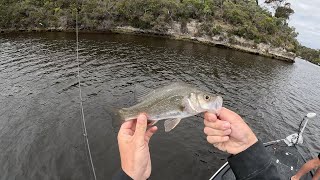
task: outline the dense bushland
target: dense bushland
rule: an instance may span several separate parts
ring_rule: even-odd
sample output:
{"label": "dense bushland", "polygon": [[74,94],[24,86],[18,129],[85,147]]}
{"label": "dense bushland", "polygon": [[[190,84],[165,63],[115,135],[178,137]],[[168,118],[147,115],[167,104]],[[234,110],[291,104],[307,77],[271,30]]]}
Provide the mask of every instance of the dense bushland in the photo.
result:
{"label": "dense bushland", "polygon": [[283,47],[289,51],[296,52],[300,46],[296,39],[297,34],[294,28],[288,26],[287,19],[292,11],[286,14],[285,7],[279,7],[274,16],[267,10],[258,6],[255,0],[147,0],[77,0],[57,0],[0,0],[0,29],[22,29],[45,28],[73,29],[75,26],[75,16],[78,9],[79,16],[79,27],[83,30],[106,30],[117,26],[128,25],[138,28],[166,32],[174,22],[182,23],[182,27],[192,20],[195,20],[201,23],[198,36],[207,35],[213,36],[221,34],[236,35],[246,39],[253,40],[257,43],[262,42],[277,47]]}

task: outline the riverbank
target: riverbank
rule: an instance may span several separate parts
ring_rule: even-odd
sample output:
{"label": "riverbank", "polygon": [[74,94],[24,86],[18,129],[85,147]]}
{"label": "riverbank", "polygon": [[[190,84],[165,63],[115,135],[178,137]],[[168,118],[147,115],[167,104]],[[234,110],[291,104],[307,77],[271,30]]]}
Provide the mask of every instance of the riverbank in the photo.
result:
{"label": "riverbank", "polygon": [[78,14],[78,26],[80,31],[89,32],[108,32],[138,34],[167,37],[174,39],[192,41],[210,45],[224,47],[259,55],[278,59],[291,62],[294,62],[295,54],[299,49],[299,43],[296,38],[298,34],[293,27],[290,27],[287,22],[289,16],[276,16],[262,7],[254,1],[222,1],[218,0],[208,1],[195,0],[189,1],[156,0],[148,1],[139,0],[123,1],[112,0],[108,1],[92,1],[84,0],[80,5],[73,1],[45,2],[33,0],[29,1],[16,1],[4,3],[0,3],[0,29],[31,29],[31,31],[36,31],[40,29],[44,29],[50,31],[73,31],[76,24],[75,15]]}
{"label": "riverbank", "polygon": [[[221,35],[210,36],[206,35],[198,36],[198,28],[199,24],[195,21],[191,21],[185,25],[183,33],[181,29],[182,25],[180,23],[176,22],[169,28],[167,32],[162,32],[151,30],[147,30],[131,27],[133,26],[117,26],[109,29],[85,30],[80,30],[80,32],[87,32],[91,33],[93,32],[116,33],[131,34],[148,36],[152,36],[163,37],[178,40],[190,41],[198,43],[206,44],[212,46],[234,49],[240,51],[248,53],[267,57],[289,62],[294,63],[295,61],[296,54],[291,52],[287,52],[284,48],[276,48],[264,43],[257,44],[252,40],[247,40],[241,37],[235,36],[231,36],[226,33],[221,33]],[[75,32],[75,29],[71,28],[34,28],[32,29],[9,29],[1,30],[0,28],[0,33],[23,32]]]}
{"label": "riverbank", "polygon": [[194,35],[198,33],[195,27],[192,22],[187,24],[187,33],[183,33],[179,30],[177,22],[176,28],[171,28],[167,33],[163,33],[151,30],[144,30],[136,28],[129,26],[123,26],[110,29],[111,32],[116,33],[134,34],[143,35],[149,35],[165,37],[177,40],[183,40],[201,43],[214,46],[228,48],[252,54],[259,55],[280,60],[289,62],[294,63],[295,61],[296,54],[291,52],[287,52],[284,48],[275,48],[267,44],[261,43],[257,44],[252,40],[247,40],[241,37],[235,36],[228,37],[226,33],[221,35],[211,36],[202,36],[198,37]]}

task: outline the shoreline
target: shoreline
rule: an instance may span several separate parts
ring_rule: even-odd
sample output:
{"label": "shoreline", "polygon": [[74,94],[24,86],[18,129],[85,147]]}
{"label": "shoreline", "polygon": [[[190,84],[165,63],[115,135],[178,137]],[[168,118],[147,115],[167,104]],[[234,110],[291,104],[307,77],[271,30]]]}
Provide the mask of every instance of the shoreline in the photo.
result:
{"label": "shoreline", "polygon": [[[146,30],[130,27],[132,26],[118,26],[113,28],[101,30],[79,30],[79,32],[90,33],[107,33],[126,34],[130,34],[146,36],[150,36],[166,38],[177,40],[181,40],[186,41],[199,43],[222,48],[232,49],[243,52],[262,56],[287,62],[294,63],[296,55],[290,52],[286,52],[281,48],[273,48],[268,45],[261,43],[257,44],[252,41],[248,40],[238,37],[232,37],[232,44],[230,38],[223,37],[219,36],[212,36],[214,37],[205,36],[197,37],[192,35],[192,33],[181,33],[175,29],[172,29],[167,32],[160,32],[152,30]],[[31,32],[75,32],[75,28],[34,28],[32,29],[0,29],[0,34],[8,33]]]}

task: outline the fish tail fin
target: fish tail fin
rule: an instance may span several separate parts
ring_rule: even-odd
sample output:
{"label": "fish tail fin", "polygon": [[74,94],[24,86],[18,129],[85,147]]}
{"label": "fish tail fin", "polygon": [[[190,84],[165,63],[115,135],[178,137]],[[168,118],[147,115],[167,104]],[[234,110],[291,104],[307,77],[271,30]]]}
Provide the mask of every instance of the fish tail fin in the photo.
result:
{"label": "fish tail fin", "polygon": [[120,109],[112,108],[109,113],[110,113],[110,116],[112,120],[112,125],[115,130],[119,130],[120,126],[125,122],[123,115],[124,114],[122,114]]}

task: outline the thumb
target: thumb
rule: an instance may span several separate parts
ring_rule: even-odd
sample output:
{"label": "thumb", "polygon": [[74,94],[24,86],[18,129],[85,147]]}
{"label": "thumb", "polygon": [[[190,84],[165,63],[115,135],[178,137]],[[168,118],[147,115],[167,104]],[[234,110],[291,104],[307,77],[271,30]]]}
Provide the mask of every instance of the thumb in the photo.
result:
{"label": "thumb", "polygon": [[226,121],[227,121],[232,124],[234,123],[238,123],[239,121],[243,121],[241,117],[236,113],[228,109],[223,107],[222,109],[221,107],[220,113],[218,118],[221,120]]}
{"label": "thumb", "polygon": [[144,140],[145,132],[146,134],[147,124],[147,119],[146,115],[142,114],[140,114],[137,119],[136,128],[135,130],[134,137],[141,140]]}

